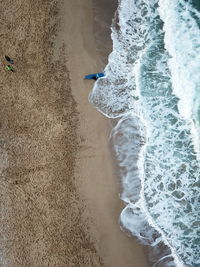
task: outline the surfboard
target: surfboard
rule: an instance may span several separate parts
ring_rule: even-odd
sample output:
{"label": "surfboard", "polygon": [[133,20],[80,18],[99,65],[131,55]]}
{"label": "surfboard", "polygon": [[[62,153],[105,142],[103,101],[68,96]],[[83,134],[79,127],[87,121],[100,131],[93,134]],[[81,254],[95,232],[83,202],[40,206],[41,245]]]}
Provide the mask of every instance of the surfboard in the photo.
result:
{"label": "surfboard", "polygon": [[105,76],[104,73],[94,73],[96,74],[91,74],[84,76],[84,79],[97,79],[101,77],[104,77]]}

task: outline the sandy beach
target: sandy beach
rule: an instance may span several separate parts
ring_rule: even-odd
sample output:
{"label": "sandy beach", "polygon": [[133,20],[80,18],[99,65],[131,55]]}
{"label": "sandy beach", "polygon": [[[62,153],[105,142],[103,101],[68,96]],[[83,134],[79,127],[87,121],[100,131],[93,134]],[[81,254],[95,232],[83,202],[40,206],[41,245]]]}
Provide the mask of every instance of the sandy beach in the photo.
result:
{"label": "sandy beach", "polygon": [[[97,10],[103,11],[103,0],[100,6],[90,0],[68,0],[58,1],[27,0],[7,1],[3,0],[0,4],[1,38],[1,71],[0,88],[1,92],[0,105],[0,168],[1,178],[0,183],[1,223],[0,248],[0,266],[13,267],[37,267],[54,266],[58,267],[71,266],[91,267],[95,266],[118,267],[144,267],[148,266],[144,250],[133,238],[129,238],[124,232],[120,230],[118,219],[124,204],[119,200],[119,181],[116,174],[116,169],[109,147],[109,140],[110,128],[108,120],[95,110],[88,102],[88,94],[92,87],[93,81],[83,81],[83,76],[88,73],[101,71],[106,60],[106,54],[111,48],[106,51],[106,46],[101,50],[101,44],[103,37],[97,34],[97,26],[102,17]],[[6,71],[4,57],[6,53],[13,59],[15,72]],[[105,21],[106,26],[108,15],[108,11]],[[109,38],[106,43],[110,46]]]}

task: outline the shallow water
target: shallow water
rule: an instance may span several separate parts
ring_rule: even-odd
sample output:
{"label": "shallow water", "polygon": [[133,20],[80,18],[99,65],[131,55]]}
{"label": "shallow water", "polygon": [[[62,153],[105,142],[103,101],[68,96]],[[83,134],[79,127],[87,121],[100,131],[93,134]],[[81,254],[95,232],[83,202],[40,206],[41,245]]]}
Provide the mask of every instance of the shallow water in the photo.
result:
{"label": "shallow water", "polygon": [[[123,0],[119,2],[118,12],[112,26],[113,51],[109,57],[109,62],[105,69],[105,77],[97,81],[89,97],[90,102],[101,112],[109,118],[121,118],[112,132],[113,142],[121,172],[123,188],[121,198],[128,204],[121,214],[121,224],[134,235],[144,244],[150,244],[154,249],[154,255],[152,259],[156,266],[200,266],[199,245],[200,241],[198,236],[200,227],[199,200],[200,174],[199,151],[199,139],[200,107],[199,103],[200,87],[200,76],[198,72],[200,68],[200,6],[199,1],[169,0]],[[163,251],[163,244],[168,247]]]}

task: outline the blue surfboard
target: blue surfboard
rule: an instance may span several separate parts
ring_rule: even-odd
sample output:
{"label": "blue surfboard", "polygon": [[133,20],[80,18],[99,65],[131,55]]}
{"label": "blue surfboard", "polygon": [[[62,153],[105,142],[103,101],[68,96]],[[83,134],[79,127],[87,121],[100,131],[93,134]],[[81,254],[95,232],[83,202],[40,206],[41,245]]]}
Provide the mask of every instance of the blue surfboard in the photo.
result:
{"label": "blue surfboard", "polygon": [[84,76],[84,79],[92,79],[96,80],[101,77],[104,77],[106,75],[103,73],[94,73],[96,74],[91,74]]}

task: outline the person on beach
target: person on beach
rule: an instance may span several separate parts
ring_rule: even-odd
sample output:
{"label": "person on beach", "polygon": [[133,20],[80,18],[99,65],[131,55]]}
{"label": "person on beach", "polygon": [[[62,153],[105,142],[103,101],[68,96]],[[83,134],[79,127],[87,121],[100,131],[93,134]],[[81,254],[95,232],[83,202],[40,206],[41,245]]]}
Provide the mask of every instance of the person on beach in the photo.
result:
{"label": "person on beach", "polygon": [[12,66],[8,65],[6,66],[6,70],[14,72],[14,70]]}
{"label": "person on beach", "polygon": [[9,56],[5,55],[5,58],[9,64],[13,64],[14,62],[13,61]]}

